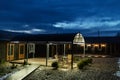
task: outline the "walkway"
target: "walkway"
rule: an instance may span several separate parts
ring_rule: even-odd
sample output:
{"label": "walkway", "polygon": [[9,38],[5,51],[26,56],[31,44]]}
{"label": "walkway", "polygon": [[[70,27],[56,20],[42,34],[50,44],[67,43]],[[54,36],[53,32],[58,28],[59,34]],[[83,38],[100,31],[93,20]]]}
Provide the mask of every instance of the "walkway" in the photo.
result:
{"label": "walkway", "polygon": [[37,69],[40,65],[34,65],[36,64],[32,65],[29,65],[27,66],[23,69],[17,72],[16,72],[7,78],[6,80],[21,80],[27,76],[32,72]]}
{"label": "walkway", "polygon": [[[46,58],[29,58],[28,60],[28,64],[35,64],[42,65],[46,65]],[[51,63],[54,61],[56,61],[56,59],[53,59],[49,58],[48,61],[48,66],[51,66]],[[20,60],[16,60],[10,62],[19,63],[24,63],[24,59]]]}

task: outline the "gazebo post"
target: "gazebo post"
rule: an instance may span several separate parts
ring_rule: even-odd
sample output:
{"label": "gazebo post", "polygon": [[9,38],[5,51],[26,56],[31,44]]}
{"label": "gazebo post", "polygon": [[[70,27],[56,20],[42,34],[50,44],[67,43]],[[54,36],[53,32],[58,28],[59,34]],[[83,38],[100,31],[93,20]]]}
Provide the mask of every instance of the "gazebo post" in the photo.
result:
{"label": "gazebo post", "polygon": [[85,42],[84,44],[84,51],[83,54],[85,58]]}

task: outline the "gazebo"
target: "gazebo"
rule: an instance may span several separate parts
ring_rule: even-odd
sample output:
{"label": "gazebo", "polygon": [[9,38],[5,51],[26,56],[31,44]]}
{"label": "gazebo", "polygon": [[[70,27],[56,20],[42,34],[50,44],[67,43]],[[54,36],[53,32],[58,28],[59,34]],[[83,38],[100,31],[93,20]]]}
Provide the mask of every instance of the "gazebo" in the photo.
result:
{"label": "gazebo", "polygon": [[[83,58],[85,55],[85,41],[83,36],[81,35],[83,34],[77,33],[74,38],[73,41],[72,47],[73,45],[82,45],[84,47],[83,52]],[[71,65],[71,69],[73,69],[73,58],[74,54],[72,50],[72,58]],[[72,49],[73,49],[74,48],[72,48]]]}

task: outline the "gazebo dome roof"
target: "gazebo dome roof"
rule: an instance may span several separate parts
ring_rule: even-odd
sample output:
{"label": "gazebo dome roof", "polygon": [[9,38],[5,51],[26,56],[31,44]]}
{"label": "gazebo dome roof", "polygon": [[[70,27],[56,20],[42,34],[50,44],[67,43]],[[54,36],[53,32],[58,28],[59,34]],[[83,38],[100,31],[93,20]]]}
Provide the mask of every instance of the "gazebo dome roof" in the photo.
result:
{"label": "gazebo dome roof", "polygon": [[83,36],[81,35],[83,34],[77,33],[74,38],[73,43],[74,44],[85,44],[85,41]]}

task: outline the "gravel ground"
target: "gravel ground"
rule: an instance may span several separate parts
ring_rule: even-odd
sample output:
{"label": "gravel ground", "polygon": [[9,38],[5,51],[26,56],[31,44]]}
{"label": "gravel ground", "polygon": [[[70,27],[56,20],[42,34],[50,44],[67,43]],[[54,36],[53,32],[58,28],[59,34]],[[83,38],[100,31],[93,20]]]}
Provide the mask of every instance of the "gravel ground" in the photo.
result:
{"label": "gravel ground", "polygon": [[118,61],[120,60],[117,58],[94,58],[93,60],[93,64],[90,65],[86,67],[85,68],[84,70],[80,70],[76,69],[64,71],[60,69],[58,70],[53,70],[49,67],[46,68],[42,66],[36,70],[36,71],[31,74],[26,78],[23,80],[120,80],[120,78],[115,75],[116,71],[120,71],[119,70],[120,63]]}

